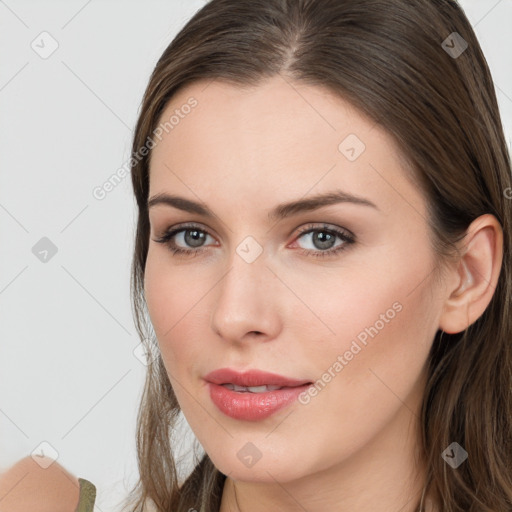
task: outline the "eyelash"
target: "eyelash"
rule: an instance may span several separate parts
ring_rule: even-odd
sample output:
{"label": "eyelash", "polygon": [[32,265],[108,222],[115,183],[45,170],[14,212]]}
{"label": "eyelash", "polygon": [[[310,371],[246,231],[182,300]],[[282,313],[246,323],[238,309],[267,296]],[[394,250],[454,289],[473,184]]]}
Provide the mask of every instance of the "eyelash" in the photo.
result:
{"label": "eyelash", "polygon": [[[324,258],[336,255],[355,242],[355,237],[347,232],[325,226],[319,226],[314,224],[310,224],[300,229],[297,239],[308,233],[315,232],[325,232],[338,237],[345,242],[334,248],[323,251],[319,250],[301,249],[297,249],[300,253],[309,256]],[[201,229],[198,225],[192,224],[187,225],[181,225],[164,233],[159,239],[154,239],[155,242],[167,245],[169,249],[174,255],[194,257],[205,250],[205,248],[191,249],[185,249],[176,246],[174,241],[172,240],[175,235],[183,231],[194,230],[211,235],[207,230]]]}

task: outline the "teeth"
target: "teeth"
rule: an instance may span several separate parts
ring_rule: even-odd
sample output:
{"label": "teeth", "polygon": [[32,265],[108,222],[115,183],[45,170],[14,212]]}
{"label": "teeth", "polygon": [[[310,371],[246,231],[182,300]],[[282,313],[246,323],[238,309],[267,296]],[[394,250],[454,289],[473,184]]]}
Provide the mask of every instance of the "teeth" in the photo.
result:
{"label": "teeth", "polygon": [[222,385],[228,389],[240,392],[262,393],[269,391],[277,390],[283,388],[280,386],[269,385],[257,386],[249,386],[247,387],[243,386],[239,386],[234,384],[228,383],[230,384],[224,384]]}

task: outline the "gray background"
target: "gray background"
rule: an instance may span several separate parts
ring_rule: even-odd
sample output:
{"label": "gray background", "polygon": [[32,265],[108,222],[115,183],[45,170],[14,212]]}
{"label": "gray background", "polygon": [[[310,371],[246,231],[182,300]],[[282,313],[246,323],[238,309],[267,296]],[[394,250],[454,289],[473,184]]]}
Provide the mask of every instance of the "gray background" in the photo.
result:
{"label": "gray background", "polygon": [[[110,511],[136,479],[134,427],[145,367],[134,353],[139,343],[132,320],[129,296],[129,273],[133,244],[135,209],[129,176],[100,201],[92,193],[129,159],[132,132],[146,83],[157,60],[174,35],[204,2],[200,0],[134,1],[121,0],[42,1],[0,0],[0,37],[2,52],[0,71],[0,319],[0,471],[35,450],[58,456],[58,461],[75,474],[93,481],[98,488],[97,511]],[[460,1],[476,31],[492,71],[509,145],[512,138],[512,0],[468,0]],[[58,42],[58,47],[49,57],[45,54]]]}

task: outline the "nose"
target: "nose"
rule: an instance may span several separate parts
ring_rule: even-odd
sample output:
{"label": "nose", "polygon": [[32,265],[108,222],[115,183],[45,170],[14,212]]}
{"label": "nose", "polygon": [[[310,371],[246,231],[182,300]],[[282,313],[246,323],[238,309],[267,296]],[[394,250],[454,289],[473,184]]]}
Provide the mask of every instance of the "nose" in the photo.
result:
{"label": "nose", "polygon": [[279,281],[268,267],[263,253],[254,262],[247,262],[235,252],[230,260],[230,267],[215,289],[212,295],[214,303],[211,318],[211,328],[220,338],[233,343],[240,343],[257,336],[262,341],[272,339],[278,336],[281,325],[279,301]]}

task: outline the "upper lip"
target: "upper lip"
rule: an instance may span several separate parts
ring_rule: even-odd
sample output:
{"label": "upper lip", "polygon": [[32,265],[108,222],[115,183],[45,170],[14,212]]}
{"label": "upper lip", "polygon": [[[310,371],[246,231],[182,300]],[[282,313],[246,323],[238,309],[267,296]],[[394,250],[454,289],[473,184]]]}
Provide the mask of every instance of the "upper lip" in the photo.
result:
{"label": "upper lip", "polygon": [[209,382],[220,385],[228,383],[246,387],[269,385],[285,387],[295,387],[311,383],[311,381],[305,380],[293,379],[277,374],[255,369],[244,371],[239,371],[228,368],[221,368],[207,374],[204,379]]}

